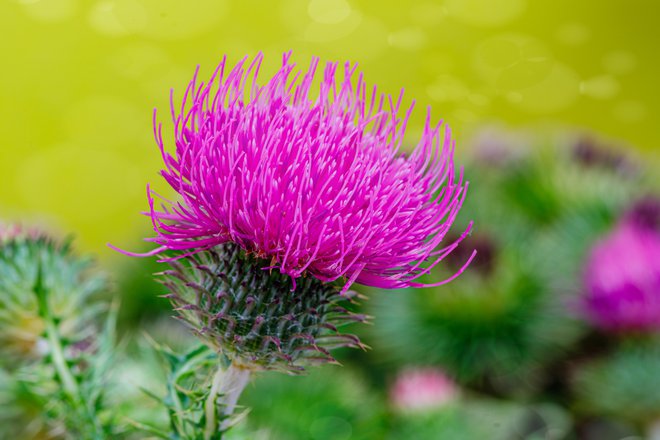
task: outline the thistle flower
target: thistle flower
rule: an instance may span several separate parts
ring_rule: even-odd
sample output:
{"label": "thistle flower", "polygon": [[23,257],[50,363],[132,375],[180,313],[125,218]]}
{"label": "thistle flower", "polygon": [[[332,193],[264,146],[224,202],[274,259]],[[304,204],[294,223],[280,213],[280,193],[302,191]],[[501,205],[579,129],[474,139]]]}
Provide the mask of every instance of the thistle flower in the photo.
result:
{"label": "thistle flower", "polygon": [[216,347],[237,364],[256,369],[297,368],[298,361],[333,360],[327,349],[339,346],[362,346],[356,337],[338,332],[340,324],[366,319],[339,305],[356,297],[347,290],[355,282],[383,288],[415,287],[445,284],[465,269],[470,259],[450,278],[429,285],[418,281],[449,254],[469,232],[470,225],[456,241],[447,244],[445,238],[465,198],[467,184],[453,166],[453,143],[448,129],[431,123],[429,110],[421,140],[409,155],[401,151],[405,130],[413,108],[401,112],[402,94],[397,101],[368,88],[360,73],[355,80],[356,66],[345,64],[343,80],[337,78],[338,63],[326,64],[317,99],[310,95],[319,60],[314,58],[304,74],[297,73],[287,52],[280,69],[264,86],[256,83],[263,57],[260,53],[248,67],[245,58],[228,72],[225,58],[207,83],[198,83],[196,72],[184,95],[181,107],[171,104],[174,127],[174,154],[166,152],[161,125],[154,120],[155,136],[165,164],[161,174],[179,196],[179,202],[165,201],[157,210],[153,191],[147,190],[156,237],[149,238],[160,246],[152,252],[173,265],[165,274],[169,295],[179,314],[208,344]]}
{"label": "thistle flower", "polygon": [[[401,95],[397,101],[368,89],[361,74],[354,80],[355,66],[346,63],[343,82],[336,78],[337,63],[326,64],[317,99],[310,98],[310,91],[319,61],[314,59],[300,81],[288,54],[284,55],[282,68],[262,87],[255,83],[263,57],[259,54],[246,70],[244,58],[224,78],[226,63],[224,59],[207,84],[197,84],[197,74],[187,88],[180,110],[172,103],[176,155],[166,154],[159,124],[155,133],[166,167],[161,174],[182,199],[159,212],[152,203],[151,215],[161,249],[197,251],[232,242],[261,259],[271,261],[270,267],[297,279],[306,273],[326,283],[346,277],[345,291],[353,281],[386,289],[425,285],[415,281],[457,246],[454,242],[438,250],[465,197],[467,185],[452,164],[453,146],[448,127],[442,140],[441,124],[431,125],[429,110],[422,138],[409,156],[400,150],[413,105],[401,116]],[[245,86],[251,76],[253,84]]]}
{"label": "thistle flower", "polygon": [[422,411],[437,408],[448,404],[454,401],[458,398],[459,392],[458,388],[454,382],[446,376],[444,372],[438,369],[432,368],[411,368],[401,372],[396,379],[390,390],[390,400],[396,409],[403,411]]}
{"label": "thistle flower", "polygon": [[634,332],[660,331],[660,200],[650,198],[638,202],[609,235],[594,246],[586,264],[584,277],[585,295],[583,299],[583,308],[587,319],[597,326],[607,331]]}

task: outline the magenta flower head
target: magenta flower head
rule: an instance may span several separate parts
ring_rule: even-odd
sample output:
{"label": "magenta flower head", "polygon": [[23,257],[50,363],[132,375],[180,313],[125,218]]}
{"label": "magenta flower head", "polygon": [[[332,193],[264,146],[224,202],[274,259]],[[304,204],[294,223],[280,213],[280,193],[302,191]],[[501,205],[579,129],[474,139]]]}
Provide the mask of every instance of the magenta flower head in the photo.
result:
{"label": "magenta flower head", "polygon": [[[160,172],[180,198],[157,209],[153,193],[149,191],[150,213],[156,234],[151,240],[161,246],[152,253],[164,253],[170,261],[192,256],[197,266],[209,267],[208,251],[227,273],[237,258],[259,268],[260,275],[243,283],[266,283],[278,278],[278,291],[272,295],[278,302],[289,295],[297,300],[306,296],[299,288],[300,283],[317,292],[333,286],[332,291],[349,298],[348,289],[354,282],[386,289],[440,285],[462,272],[469,261],[451,278],[426,285],[418,280],[446,257],[469,232],[469,227],[455,241],[445,244],[445,238],[465,198],[467,184],[453,166],[453,146],[449,130],[431,122],[429,109],[421,138],[411,153],[402,152],[404,134],[414,106],[401,111],[402,94],[396,101],[368,87],[354,65],[346,63],[341,79],[336,62],[326,64],[317,91],[312,91],[319,61],[315,57],[306,71],[298,72],[286,53],[281,68],[263,86],[257,83],[262,54],[248,64],[245,58],[230,70],[224,58],[207,83],[192,79],[179,106],[172,103],[175,151],[167,152],[160,124],[154,124],[156,137],[166,167]],[[249,299],[248,309],[259,301],[253,292],[240,297]],[[307,341],[318,339],[307,332]]]}
{"label": "magenta flower head", "polygon": [[585,293],[583,304],[586,316],[593,324],[606,331],[623,332],[651,332],[660,330],[660,199],[648,198],[637,203],[608,236],[594,246],[588,260],[585,272]]}

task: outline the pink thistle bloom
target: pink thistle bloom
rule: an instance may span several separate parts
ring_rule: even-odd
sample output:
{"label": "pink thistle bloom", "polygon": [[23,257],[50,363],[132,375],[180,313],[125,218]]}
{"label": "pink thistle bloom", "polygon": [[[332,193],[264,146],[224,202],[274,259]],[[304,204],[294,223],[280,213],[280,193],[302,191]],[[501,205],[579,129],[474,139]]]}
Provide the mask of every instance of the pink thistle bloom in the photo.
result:
{"label": "pink thistle bloom", "polygon": [[587,262],[584,279],[586,291],[583,300],[583,308],[587,318],[594,324],[604,330],[626,332],[644,332],[660,330],[660,227],[660,200],[647,199],[637,204],[633,209],[615,228],[611,234],[595,245]]}
{"label": "pink thistle bloom", "polygon": [[187,88],[180,107],[171,102],[175,149],[174,155],[166,152],[161,129],[154,116],[154,131],[166,168],[160,173],[181,198],[178,202],[164,201],[161,211],[154,207],[154,193],[148,189],[151,216],[157,236],[150,239],[161,246],[150,254],[171,250],[195,253],[230,241],[270,263],[269,267],[296,279],[307,272],[323,282],[346,279],[344,291],[354,282],[382,288],[396,288],[441,285],[463,272],[469,261],[450,279],[427,285],[415,282],[448,255],[469,232],[471,225],[451,244],[442,244],[465,198],[467,183],[453,165],[454,146],[449,129],[430,122],[430,108],[420,141],[409,155],[401,151],[404,133],[414,105],[404,112],[400,111],[402,95],[396,100],[369,89],[354,65],[345,64],[343,80],[337,78],[338,63],[326,64],[317,99],[309,96],[319,60],[315,57],[305,73],[296,72],[288,52],[279,71],[262,87],[256,83],[263,56],[259,54],[248,67],[245,58],[227,72],[226,56],[207,83],[197,81],[197,72]]}
{"label": "pink thistle bloom", "polygon": [[393,406],[399,410],[404,411],[421,411],[441,407],[455,401],[459,396],[459,390],[455,383],[444,374],[441,370],[433,368],[418,368],[405,370],[399,374],[390,390],[390,400]]}

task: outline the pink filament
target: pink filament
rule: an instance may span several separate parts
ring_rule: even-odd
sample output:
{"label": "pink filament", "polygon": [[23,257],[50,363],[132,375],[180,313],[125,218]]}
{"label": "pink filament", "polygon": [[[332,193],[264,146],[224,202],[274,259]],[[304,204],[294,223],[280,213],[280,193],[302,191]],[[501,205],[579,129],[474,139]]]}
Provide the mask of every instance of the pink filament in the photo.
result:
{"label": "pink filament", "polygon": [[454,144],[447,127],[442,134],[441,123],[431,126],[429,109],[423,134],[415,149],[408,156],[400,152],[406,127],[415,103],[401,113],[402,94],[395,103],[391,96],[377,95],[374,87],[370,94],[361,74],[354,80],[356,66],[345,63],[343,81],[337,78],[338,63],[327,63],[321,81],[319,98],[308,97],[319,61],[315,57],[305,74],[296,75],[288,52],[279,71],[263,86],[256,85],[262,58],[260,53],[247,68],[245,58],[226,74],[226,58],[222,61],[208,83],[197,83],[197,72],[187,88],[179,109],[171,100],[175,147],[173,155],[165,151],[161,125],[154,120],[154,133],[165,164],[161,174],[182,199],[176,203],[164,201],[160,210],[155,207],[152,190],[148,190],[151,216],[157,236],[151,239],[164,249],[198,251],[232,240],[295,279],[306,272],[325,282],[346,278],[345,290],[354,282],[385,288],[426,285],[414,282],[445,257],[469,232],[471,224],[456,242],[440,247],[463,202],[467,187],[461,171],[456,173],[453,163]]}

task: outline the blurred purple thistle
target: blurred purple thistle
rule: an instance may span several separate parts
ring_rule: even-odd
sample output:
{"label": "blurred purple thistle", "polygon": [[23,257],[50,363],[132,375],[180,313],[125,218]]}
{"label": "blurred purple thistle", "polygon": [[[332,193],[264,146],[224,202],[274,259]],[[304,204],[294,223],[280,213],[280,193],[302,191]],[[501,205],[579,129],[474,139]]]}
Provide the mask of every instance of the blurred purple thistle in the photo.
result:
{"label": "blurred purple thistle", "polygon": [[660,228],[660,200],[649,198],[638,202],[609,235],[593,248],[586,267],[585,276],[586,294],[584,298],[584,309],[588,319],[597,326],[607,331],[628,332],[647,332],[660,330]]}
{"label": "blurred purple thistle", "polygon": [[442,122],[432,126],[429,107],[422,136],[411,154],[401,152],[404,134],[415,102],[403,114],[400,110],[403,93],[397,99],[369,90],[360,72],[355,80],[356,65],[345,63],[343,80],[337,79],[337,63],[326,64],[317,99],[309,96],[319,60],[314,57],[306,73],[295,72],[288,52],[278,72],[263,87],[256,84],[263,57],[260,53],[246,69],[246,57],[227,73],[226,56],[206,84],[197,82],[197,72],[188,87],[179,108],[171,101],[176,150],[173,156],[165,151],[161,125],[154,120],[155,135],[166,167],[161,174],[182,199],[178,202],[164,201],[161,211],[155,208],[154,191],[148,190],[151,217],[157,237],[147,239],[160,245],[151,255],[167,250],[196,253],[231,241],[295,280],[307,272],[325,283],[345,277],[344,293],[353,282],[384,288],[437,286],[453,279],[466,268],[474,254],[448,279],[431,284],[415,282],[446,257],[470,232],[471,224],[453,243],[442,244],[463,202],[468,185],[453,164],[454,143],[446,126],[441,134]]}

